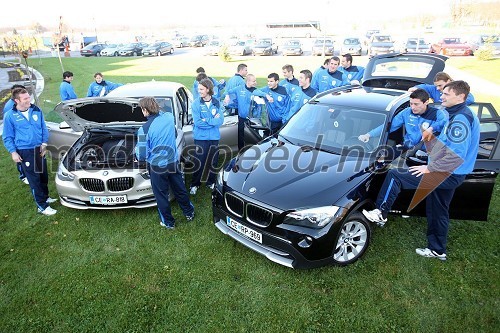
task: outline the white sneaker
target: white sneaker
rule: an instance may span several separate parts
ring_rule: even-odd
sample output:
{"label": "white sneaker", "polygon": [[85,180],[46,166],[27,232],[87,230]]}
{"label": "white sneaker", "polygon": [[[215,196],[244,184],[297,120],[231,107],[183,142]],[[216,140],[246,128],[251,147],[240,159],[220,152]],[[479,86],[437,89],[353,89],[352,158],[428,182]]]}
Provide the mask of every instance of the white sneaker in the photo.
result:
{"label": "white sneaker", "polygon": [[25,184],[29,185],[29,181],[28,181],[27,177],[25,177],[20,180]]}
{"label": "white sneaker", "polygon": [[207,188],[209,188],[212,192],[214,190],[215,184],[210,184],[205,186],[207,186]]}
{"label": "white sneaker", "polygon": [[191,195],[195,195],[197,193],[198,187],[199,186],[192,186],[190,189],[190,193]]}
{"label": "white sneaker", "polygon": [[49,198],[51,197],[47,198],[46,203],[50,204],[53,203],[57,202],[58,199],[54,198]]}
{"label": "white sneaker", "polygon": [[379,209],[375,209],[370,211],[363,210],[362,212],[365,217],[371,222],[376,223],[378,226],[383,227],[387,221],[387,220],[385,217],[384,219],[382,213]]}
{"label": "white sneaker", "polygon": [[441,254],[439,254],[435,251],[428,248],[417,248],[416,251],[417,254],[428,258],[436,258],[441,260],[444,261],[447,259],[445,253]]}
{"label": "white sneaker", "polygon": [[38,212],[44,215],[51,216],[49,215],[53,215],[57,213],[57,210],[54,209],[49,206],[48,206],[43,210],[42,211],[39,207],[38,210]]}

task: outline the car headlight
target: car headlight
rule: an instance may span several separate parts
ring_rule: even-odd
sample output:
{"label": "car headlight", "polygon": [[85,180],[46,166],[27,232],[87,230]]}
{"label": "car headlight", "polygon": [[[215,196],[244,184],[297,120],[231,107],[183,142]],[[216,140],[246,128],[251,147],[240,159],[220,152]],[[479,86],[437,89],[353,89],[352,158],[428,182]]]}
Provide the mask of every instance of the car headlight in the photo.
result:
{"label": "car headlight", "polygon": [[146,180],[150,180],[150,175],[148,171],[147,170],[140,173],[140,174],[142,178]]}
{"label": "car headlight", "polygon": [[59,180],[64,181],[73,181],[75,177],[75,175],[67,170],[61,162],[58,167],[58,169],[57,176]]}
{"label": "car headlight", "polygon": [[337,214],[339,211],[339,207],[335,206],[326,206],[296,211],[290,213],[285,216],[284,223],[286,224],[303,226],[313,228],[321,228],[333,221],[338,217]]}

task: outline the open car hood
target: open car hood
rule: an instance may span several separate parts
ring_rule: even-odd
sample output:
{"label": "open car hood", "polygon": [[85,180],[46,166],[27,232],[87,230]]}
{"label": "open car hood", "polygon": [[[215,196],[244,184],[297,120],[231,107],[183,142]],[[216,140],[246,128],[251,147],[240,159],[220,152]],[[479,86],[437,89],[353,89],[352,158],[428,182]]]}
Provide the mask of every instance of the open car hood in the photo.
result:
{"label": "open car hood", "polygon": [[370,59],[365,69],[363,80],[363,86],[368,87],[380,86],[380,82],[383,81],[387,83],[387,86],[392,86],[391,82],[400,81],[407,81],[410,85],[425,84],[433,84],[433,80],[436,74],[444,70],[446,61],[448,57],[441,55],[426,53],[390,53],[392,54],[379,55]]}
{"label": "open car hood", "polygon": [[59,103],[55,108],[54,111],[59,114],[64,121],[75,131],[82,131],[87,128],[97,127],[136,126],[142,125],[146,120],[138,103],[138,99],[118,97],[110,98],[106,97],[90,97],[70,100]]}

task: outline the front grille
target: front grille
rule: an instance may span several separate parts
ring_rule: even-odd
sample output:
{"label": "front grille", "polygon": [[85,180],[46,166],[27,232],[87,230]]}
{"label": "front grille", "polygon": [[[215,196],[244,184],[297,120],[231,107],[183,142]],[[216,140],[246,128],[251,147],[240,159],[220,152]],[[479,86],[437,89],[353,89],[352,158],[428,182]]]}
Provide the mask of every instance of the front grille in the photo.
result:
{"label": "front grille", "polygon": [[273,212],[270,210],[252,202],[248,202],[241,198],[230,192],[226,192],[224,198],[225,196],[225,203],[228,210],[233,214],[241,218],[246,218],[247,221],[253,224],[257,225],[261,227],[268,227],[271,223],[273,219]]}
{"label": "front grille", "polygon": [[265,227],[269,226],[272,222],[273,214],[272,212],[266,209],[251,203],[247,203],[246,208],[246,217],[248,221],[252,223],[260,226]]}
{"label": "front grille", "polygon": [[95,192],[104,192],[105,188],[104,187],[104,183],[103,181],[99,179],[89,178],[81,178],[80,180],[80,184],[86,191]]}
{"label": "front grille", "polygon": [[124,191],[128,190],[132,188],[134,184],[134,178],[130,177],[122,177],[118,178],[114,178],[107,180],[107,187],[109,191],[117,192]]}
{"label": "front grille", "polygon": [[234,214],[239,217],[243,217],[244,211],[244,201],[241,199],[235,196],[231,193],[225,193],[225,199],[227,208]]}

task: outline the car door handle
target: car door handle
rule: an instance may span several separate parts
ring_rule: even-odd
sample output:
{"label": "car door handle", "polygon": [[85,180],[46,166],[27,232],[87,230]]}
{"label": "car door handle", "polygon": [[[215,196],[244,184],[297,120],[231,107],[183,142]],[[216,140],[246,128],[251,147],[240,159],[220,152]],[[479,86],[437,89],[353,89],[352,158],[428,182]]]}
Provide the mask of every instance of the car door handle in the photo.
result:
{"label": "car door handle", "polygon": [[238,122],[231,121],[231,122],[224,123],[225,126],[232,126],[237,124]]}

